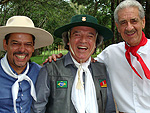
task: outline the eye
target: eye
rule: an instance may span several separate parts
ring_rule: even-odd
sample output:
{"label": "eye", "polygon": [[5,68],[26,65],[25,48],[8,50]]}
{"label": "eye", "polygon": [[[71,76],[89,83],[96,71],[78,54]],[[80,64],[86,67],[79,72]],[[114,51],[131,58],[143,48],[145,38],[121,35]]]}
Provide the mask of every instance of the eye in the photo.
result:
{"label": "eye", "polygon": [[79,33],[75,33],[74,36],[81,36],[81,34]]}
{"label": "eye", "polygon": [[131,23],[135,23],[134,24],[138,22],[138,20],[136,19],[131,19]]}
{"label": "eye", "polygon": [[81,33],[74,33],[73,36],[75,38],[80,38],[81,37]]}
{"label": "eye", "polygon": [[94,38],[94,35],[90,34],[86,35],[89,37],[87,38]]}
{"label": "eye", "polygon": [[119,23],[120,25],[124,25],[128,22],[124,21],[120,21]]}
{"label": "eye", "polygon": [[12,42],[12,46],[19,46],[21,44],[17,42]]}
{"label": "eye", "polygon": [[32,43],[27,43],[25,44],[24,44],[26,48],[30,48],[34,46],[33,45]]}

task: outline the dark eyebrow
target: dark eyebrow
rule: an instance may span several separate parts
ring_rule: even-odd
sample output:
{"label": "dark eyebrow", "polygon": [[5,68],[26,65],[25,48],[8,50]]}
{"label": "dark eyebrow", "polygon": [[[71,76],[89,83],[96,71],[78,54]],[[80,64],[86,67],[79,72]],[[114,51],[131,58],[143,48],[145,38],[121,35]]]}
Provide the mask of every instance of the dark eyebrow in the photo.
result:
{"label": "dark eyebrow", "polygon": [[80,31],[79,31],[75,31],[71,34],[80,33]]}
{"label": "dark eyebrow", "polygon": [[136,18],[134,18],[130,20],[134,20],[138,21],[140,19]]}
{"label": "dark eyebrow", "polygon": [[17,40],[13,40],[10,42],[19,42]]}
{"label": "dark eyebrow", "polygon": [[[19,42],[17,40],[13,40],[10,42]],[[29,43],[32,44],[34,43],[32,42],[25,42],[29,44]]]}
{"label": "dark eyebrow", "polygon": [[94,35],[94,33],[90,32],[89,33],[89,34]]}
{"label": "dark eyebrow", "polygon": [[119,23],[125,22],[127,20],[120,20]]}

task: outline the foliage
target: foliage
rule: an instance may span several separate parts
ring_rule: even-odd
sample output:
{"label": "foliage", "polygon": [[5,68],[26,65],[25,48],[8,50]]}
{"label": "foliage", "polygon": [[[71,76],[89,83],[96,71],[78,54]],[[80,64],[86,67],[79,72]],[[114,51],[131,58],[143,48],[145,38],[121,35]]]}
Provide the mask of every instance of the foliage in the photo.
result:
{"label": "foliage", "polygon": [[[42,65],[40,64],[44,64],[43,63],[47,58],[53,54],[58,54],[58,52],[56,49],[55,51],[51,52],[49,51],[43,52],[41,55],[33,56],[29,59],[33,62],[37,62],[35,63]],[[61,50],[63,51],[59,51],[59,53],[62,53],[64,55],[68,53],[68,51],[66,50]],[[92,55],[93,59],[94,58],[98,55],[96,54],[99,54],[99,50],[97,53]]]}
{"label": "foliage", "polygon": [[[54,30],[59,27],[67,23],[69,23],[70,20],[69,20],[75,13],[73,9],[74,8],[71,8],[69,3],[62,0],[10,0],[12,1],[8,1],[3,4],[0,5],[0,24],[1,26],[6,24],[7,19],[11,17],[11,16],[18,15],[23,15],[27,16],[32,19],[36,27],[39,27],[44,29],[48,31],[53,35]],[[55,40],[54,43],[56,46],[61,43],[61,39],[56,39],[58,38],[54,37]]]}
{"label": "foliage", "polygon": [[[97,18],[98,19],[98,23],[111,29],[114,30],[114,39],[106,41],[105,42],[103,47],[105,48],[107,46],[112,43],[118,42],[121,41],[119,37],[118,33],[114,26],[113,15],[114,9],[121,0],[0,0],[0,26],[5,25],[6,22],[9,17],[16,15],[23,15],[27,16],[31,18],[35,24],[36,27],[39,27],[44,29],[48,31],[53,35],[54,30],[57,28],[69,23],[71,17],[75,15],[76,14],[88,14],[93,16]],[[146,30],[147,37],[150,37],[149,35],[150,27],[149,28],[150,19],[148,18],[150,14],[149,11],[150,4],[149,0],[138,0],[144,7],[146,11],[146,17],[147,22],[146,26]],[[54,36],[55,42],[54,40],[53,46],[45,47],[38,50],[41,51],[51,49],[58,49],[57,45],[62,45],[62,41],[61,39]],[[43,52],[38,52],[41,53]]]}

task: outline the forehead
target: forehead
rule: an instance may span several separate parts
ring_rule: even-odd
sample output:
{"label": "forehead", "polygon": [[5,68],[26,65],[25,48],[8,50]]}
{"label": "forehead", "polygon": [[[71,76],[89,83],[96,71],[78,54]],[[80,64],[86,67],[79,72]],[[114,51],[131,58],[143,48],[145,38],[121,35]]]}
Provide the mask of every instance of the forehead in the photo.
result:
{"label": "forehead", "polygon": [[31,34],[25,33],[11,33],[9,38],[10,42],[12,40],[24,42],[32,42],[33,40],[33,38]]}
{"label": "forehead", "polygon": [[78,27],[73,27],[71,30],[71,32],[78,31],[82,31],[87,32],[96,33],[96,30],[94,28],[85,26],[76,26]]}
{"label": "forehead", "polygon": [[126,7],[128,8],[124,8],[118,11],[118,20],[121,21],[125,20],[129,20],[137,18],[140,18],[139,13],[139,11],[137,7]]}

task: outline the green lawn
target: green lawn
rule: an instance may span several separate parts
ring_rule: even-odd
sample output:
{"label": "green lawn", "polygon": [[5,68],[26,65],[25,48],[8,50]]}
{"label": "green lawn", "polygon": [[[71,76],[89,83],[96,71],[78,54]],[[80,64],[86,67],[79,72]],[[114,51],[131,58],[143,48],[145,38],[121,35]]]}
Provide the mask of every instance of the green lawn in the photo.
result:
{"label": "green lawn", "polygon": [[68,51],[66,50],[60,50],[62,51],[57,52],[59,51],[55,51],[47,52],[49,51],[44,52],[40,55],[36,56],[34,56],[30,58],[32,62],[36,62],[38,64],[42,64],[45,60],[45,59],[49,58],[47,57],[53,55],[51,54],[55,54],[62,53],[63,55],[67,54]]}
{"label": "green lawn", "polygon": [[[63,55],[67,54],[68,51],[67,50],[63,50],[58,52],[56,51],[54,51],[50,53],[51,52],[44,52],[40,55],[32,57],[31,56],[31,61],[34,62],[36,62],[38,64],[42,64],[45,60],[46,58],[47,60],[48,56],[52,56],[50,55],[55,54],[62,53]],[[97,56],[98,52],[97,54],[92,55],[93,58]]]}

